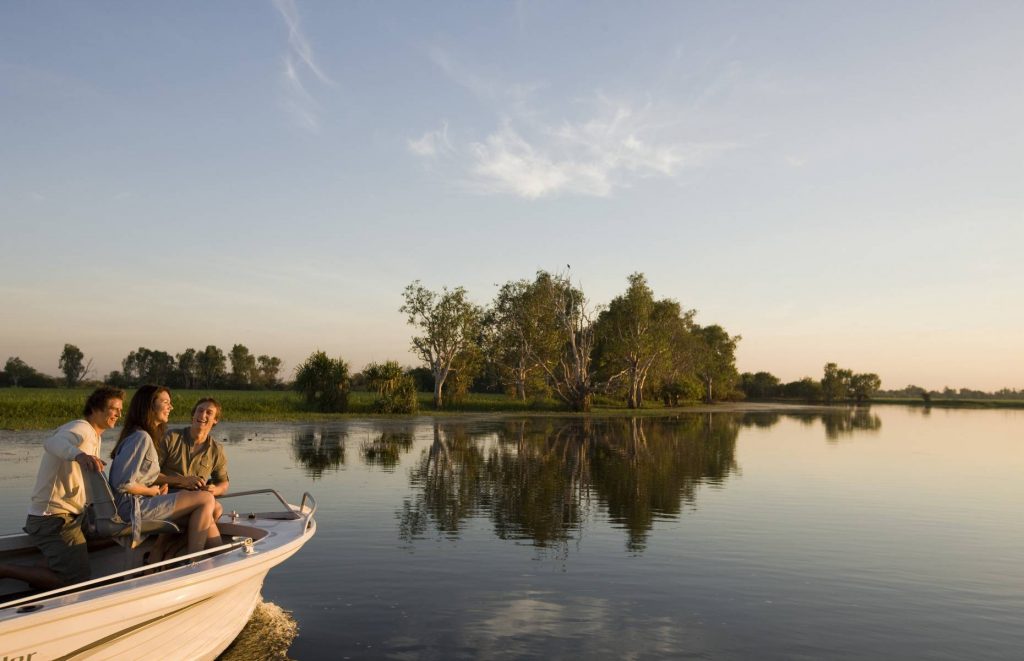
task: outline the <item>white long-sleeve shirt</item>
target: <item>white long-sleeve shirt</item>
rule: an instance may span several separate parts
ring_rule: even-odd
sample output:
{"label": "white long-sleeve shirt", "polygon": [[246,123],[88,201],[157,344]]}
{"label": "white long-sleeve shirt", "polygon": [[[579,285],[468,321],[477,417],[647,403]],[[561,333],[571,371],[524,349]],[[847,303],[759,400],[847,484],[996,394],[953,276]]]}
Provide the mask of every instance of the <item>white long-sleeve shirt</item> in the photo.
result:
{"label": "white long-sleeve shirt", "polygon": [[101,438],[87,420],[76,420],[60,427],[44,443],[44,449],[28,513],[39,516],[60,513],[79,514],[85,509],[85,488],[80,466],[74,459],[81,452],[99,457]]}

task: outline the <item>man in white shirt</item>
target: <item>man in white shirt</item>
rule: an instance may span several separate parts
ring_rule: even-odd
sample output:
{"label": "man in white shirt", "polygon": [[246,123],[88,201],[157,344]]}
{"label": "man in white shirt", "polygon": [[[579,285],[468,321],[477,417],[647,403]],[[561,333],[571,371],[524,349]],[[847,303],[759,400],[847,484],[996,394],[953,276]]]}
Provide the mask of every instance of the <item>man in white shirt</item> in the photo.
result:
{"label": "man in white shirt", "polygon": [[122,413],[124,390],[102,385],[90,395],[84,407],[83,418],[61,426],[46,440],[24,530],[46,558],[47,567],[0,564],[0,578],[12,578],[28,582],[32,587],[47,590],[87,580],[90,574],[86,542],[82,529],[82,521],[86,499],[82,470],[103,471],[104,464],[100,457],[101,433],[115,426]]}

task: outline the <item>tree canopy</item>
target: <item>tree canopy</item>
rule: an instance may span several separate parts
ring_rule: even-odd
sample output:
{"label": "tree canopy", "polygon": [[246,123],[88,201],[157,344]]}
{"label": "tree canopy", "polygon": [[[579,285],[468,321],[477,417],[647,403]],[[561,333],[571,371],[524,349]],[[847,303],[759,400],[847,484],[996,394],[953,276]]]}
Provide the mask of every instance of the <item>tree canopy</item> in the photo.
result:
{"label": "tree canopy", "polygon": [[430,367],[434,380],[434,406],[441,409],[443,405],[443,387],[453,370],[467,371],[471,363],[470,354],[479,346],[482,320],[482,310],[468,299],[467,291],[461,287],[451,290],[444,288],[438,293],[426,289],[417,279],[403,291],[404,303],[398,310],[407,315],[407,322],[421,333],[412,338],[412,351]]}
{"label": "tree canopy", "polygon": [[70,388],[77,386],[83,379],[89,371],[91,367],[91,362],[83,364],[84,354],[78,347],[72,344],[65,344],[58,363],[59,368],[65,374],[65,384]]}

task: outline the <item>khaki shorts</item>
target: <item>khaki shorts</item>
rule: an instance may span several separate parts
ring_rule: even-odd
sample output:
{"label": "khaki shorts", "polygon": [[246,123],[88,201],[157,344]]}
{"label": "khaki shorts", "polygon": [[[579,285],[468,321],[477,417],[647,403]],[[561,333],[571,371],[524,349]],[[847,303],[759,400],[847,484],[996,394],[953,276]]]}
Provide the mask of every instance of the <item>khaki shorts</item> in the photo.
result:
{"label": "khaki shorts", "polygon": [[82,529],[82,517],[69,514],[52,514],[44,516],[28,515],[26,523],[23,529],[43,554],[50,569],[57,573],[65,584],[70,584],[88,580],[91,574],[86,542]]}

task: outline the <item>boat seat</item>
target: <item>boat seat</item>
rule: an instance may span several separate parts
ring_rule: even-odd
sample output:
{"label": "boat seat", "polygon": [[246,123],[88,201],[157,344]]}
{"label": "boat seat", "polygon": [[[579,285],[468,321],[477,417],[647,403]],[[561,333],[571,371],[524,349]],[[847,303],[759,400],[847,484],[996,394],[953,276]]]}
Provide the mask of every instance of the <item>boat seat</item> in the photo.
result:
{"label": "boat seat", "polygon": [[[123,519],[118,515],[113,493],[103,472],[86,470],[82,472],[86,490],[86,507],[83,528],[87,536],[97,538],[130,536],[132,532],[131,522]],[[174,522],[160,519],[142,520],[141,529],[142,535],[165,533],[177,533],[182,531]]]}

